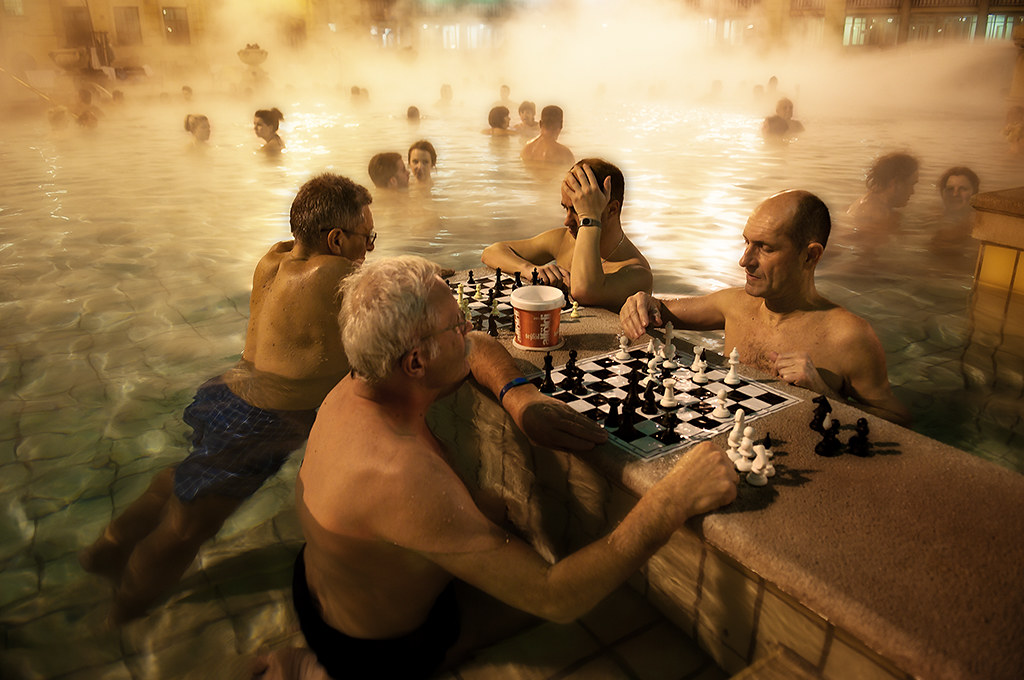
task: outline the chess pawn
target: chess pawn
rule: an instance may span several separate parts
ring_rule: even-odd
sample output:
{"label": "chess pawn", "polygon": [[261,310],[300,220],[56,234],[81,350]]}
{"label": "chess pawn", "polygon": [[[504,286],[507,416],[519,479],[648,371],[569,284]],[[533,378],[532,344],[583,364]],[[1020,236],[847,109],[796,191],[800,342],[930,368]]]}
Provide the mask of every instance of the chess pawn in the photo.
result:
{"label": "chess pawn", "polygon": [[761,444],[754,445],[755,456],[746,478],[747,483],[753,486],[762,487],[767,484],[767,478],[766,471],[768,463],[764,448]]}
{"label": "chess pawn", "polygon": [[716,405],[711,414],[713,417],[721,419],[729,418],[731,414],[726,407],[726,392],[724,389],[719,391],[716,397]]}
{"label": "chess pawn", "polygon": [[628,361],[631,357],[628,352],[629,340],[625,334],[623,334],[618,337],[619,351],[614,357],[617,361],[622,362]]}
{"label": "chess pawn", "polygon": [[706,363],[701,358],[698,362],[695,372],[691,378],[692,382],[699,385],[707,384],[709,380],[705,373]]}
{"label": "chess pawn", "polygon": [[578,318],[580,315],[578,310],[579,306],[578,301],[572,301],[572,310],[570,314],[570,318]]}
{"label": "chess pawn", "polygon": [[663,382],[665,390],[660,402],[660,405],[664,408],[674,408],[677,404],[674,392],[676,380],[667,377]]}
{"label": "chess pawn", "polygon": [[500,291],[504,285],[502,279],[502,268],[496,268],[495,272],[495,276],[494,289],[495,289]]}
{"label": "chess pawn", "polygon": [[693,351],[694,355],[694,359],[690,366],[690,370],[696,373],[698,370],[702,361],[703,348],[695,345]]}
{"label": "chess pawn", "polygon": [[743,430],[743,437],[738,450],[742,457],[735,462],[737,470],[741,472],[749,472],[752,466],[752,462],[755,456],[753,449],[753,428],[748,426]]}
{"label": "chess pawn", "polygon": [[475,292],[473,296],[473,299],[478,301],[483,299],[483,295],[481,285],[478,281],[475,287]]}
{"label": "chess pawn", "polygon": [[730,368],[728,373],[724,380],[725,384],[732,385],[736,385],[740,383],[740,380],[735,367],[739,364],[739,356],[737,348],[734,347],[729,356],[729,360]]}

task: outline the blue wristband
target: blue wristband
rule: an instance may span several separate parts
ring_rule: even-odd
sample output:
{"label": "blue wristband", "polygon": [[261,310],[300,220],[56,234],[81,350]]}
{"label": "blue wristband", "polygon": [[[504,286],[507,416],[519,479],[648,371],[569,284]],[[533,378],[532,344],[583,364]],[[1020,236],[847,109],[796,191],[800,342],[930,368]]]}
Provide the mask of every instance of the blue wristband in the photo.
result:
{"label": "blue wristband", "polygon": [[499,392],[499,403],[503,402],[503,399],[506,393],[510,390],[521,385],[527,384],[530,382],[524,377],[520,376],[508,382]]}

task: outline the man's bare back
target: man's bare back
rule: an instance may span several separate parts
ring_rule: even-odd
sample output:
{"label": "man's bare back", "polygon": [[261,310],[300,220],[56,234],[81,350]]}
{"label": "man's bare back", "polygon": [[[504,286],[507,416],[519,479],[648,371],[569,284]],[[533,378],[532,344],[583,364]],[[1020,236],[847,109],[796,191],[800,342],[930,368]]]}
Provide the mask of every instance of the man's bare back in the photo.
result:
{"label": "man's bare back", "polygon": [[349,370],[341,344],[337,322],[341,302],[337,291],[338,283],[354,269],[355,263],[343,257],[312,252],[296,246],[295,240],[276,243],[257,265],[254,275],[245,347],[238,367],[224,375],[230,390],[250,403],[261,408],[287,410],[316,408],[330,390]]}
{"label": "man's bare back", "polygon": [[542,134],[536,137],[524,145],[521,154],[522,161],[541,162],[571,166],[575,161],[573,153],[568,147],[546,137]]}

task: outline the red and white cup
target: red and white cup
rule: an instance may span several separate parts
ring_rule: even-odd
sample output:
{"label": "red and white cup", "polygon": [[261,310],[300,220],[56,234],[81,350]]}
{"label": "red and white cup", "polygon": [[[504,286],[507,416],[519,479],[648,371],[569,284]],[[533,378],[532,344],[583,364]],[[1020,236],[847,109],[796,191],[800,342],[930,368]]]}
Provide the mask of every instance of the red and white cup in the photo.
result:
{"label": "red and white cup", "polygon": [[564,295],[560,289],[549,286],[531,285],[518,288],[510,295],[514,314],[514,334],[513,345],[519,349],[547,351],[560,347],[563,343],[559,330],[561,311],[565,301]]}

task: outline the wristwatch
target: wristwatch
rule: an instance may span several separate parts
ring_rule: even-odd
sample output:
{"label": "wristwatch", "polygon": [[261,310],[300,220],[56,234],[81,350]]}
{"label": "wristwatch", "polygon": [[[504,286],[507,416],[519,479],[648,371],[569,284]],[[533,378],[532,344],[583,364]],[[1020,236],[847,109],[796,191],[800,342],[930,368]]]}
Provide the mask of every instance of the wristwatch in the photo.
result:
{"label": "wristwatch", "polygon": [[599,219],[592,218],[588,217],[584,217],[580,219],[580,227],[601,227],[601,223]]}

